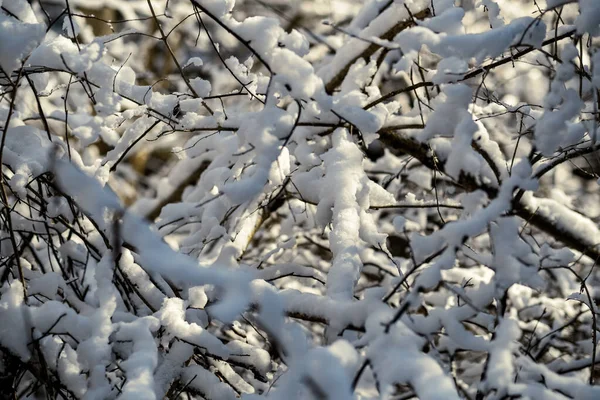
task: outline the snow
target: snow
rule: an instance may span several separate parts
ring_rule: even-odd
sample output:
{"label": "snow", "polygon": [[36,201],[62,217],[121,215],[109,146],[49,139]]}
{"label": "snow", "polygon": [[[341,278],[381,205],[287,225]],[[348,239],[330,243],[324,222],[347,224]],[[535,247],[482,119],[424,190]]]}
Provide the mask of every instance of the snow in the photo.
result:
{"label": "snow", "polygon": [[[459,399],[454,383],[446,376],[441,368],[434,360],[418,350],[424,344],[422,340],[401,322],[394,324],[387,333],[382,332],[390,318],[390,313],[383,314],[372,314],[367,322],[367,336],[373,337],[367,356],[375,366],[374,372],[380,384],[380,391],[383,398],[391,398],[395,385],[409,383],[415,391],[419,398],[435,400],[440,399]],[[401,364],[395,360],[411,360],[411,363]],[[393,364],[394,368],[385,367]],[[433,386],[431,382],[437,382]]]}
{"label": "snow", "polygon": [[227,348],[216,338],[195,323],[189,323],[185,321],[185,305],[182,299],[165,299],[162,307],[157,314],[162,326],[166,329],[166,334],[163,339],[166,344],[170,339],[175,337],[205,349],[210,353],[222,358],[227,359],[229,352]]}
{"label": "snow", "polygon": [[231,387],[221,381],[214,375],[205,369],[197,365],[190,365],[183,370],[182,377],[184,382],[191,388],[198,391],[207,398],[212,399],[224,399],[222,400],[236,399],[237,397],[235,393]]}
{"label": "snow", "polygon": [[574,45],[565,47],[564,62],[560,65],[555,78],[551,86],[551,90],[547,95],[545,99],[547,110],[536,123],[535,130],[536,144],[540,149],[544,155],[548,156],[552,154],[561,147],[566,147],[576,143],[582,139],[583,134],[582,130],[574,129],[573,119],[579,114],[583,105],[576,90],[571,88],[567,88],[565,84],[573,77],[575,73],[573,65],[567,61],[576,59],[578,52]]}
{"label": "snow", "polygon": [[74,38],[80,34],[80,28],[77,23],[73,18],[65,17],[63,20],[62,28],[65,33],[66,36],[70,38]]}
{"label": "snow", "polygon": [[31,354],[28,348],[28,344],[29,340],[28,336],[22,333],[28,331],[27,314],[27,309],[23,303],[23,285],[19,282],[14,282],[9,287],[6,283],[0,290],[2,294],[0,302],[0,316],[3,322],[0,332],[0,344],[9,349],[25,361],[29,360]]}
{"label": "snow", "polygon": [[118,398],[121,399],[137,399],[141,397],[147,399],[156,399],[153,387],[153,374],[158,362],[158,354],[152,333],[158,329],[159,324],[156,318],[148,317],[144,319],[138,319],[131,323],[120,323],[117,331],[115,335],[115,339],[125,341],[129,340],[133,341],[133,350],[131,355],[121,365],[127,375],[127,380]]}
{"label": "snow", "polygon": [[[148,1],[72,0],[51,28],[40,2],[0,0],[0,129],[3,184],[0,193],[0,368],[21,395],[91,399],[183,398],[238,399],[504,398],[598,398],[593,360],[597,288],[600,247],[596,141],[600,55],[596,48],[600,17],[595,0],[530,2],[515,0],[406,0],[262,2],[207,0],[153,2],[157,21],[149,20]],[[157,22],[168,35],[168,48],[160,41]]]}
{"label": "snow", "polygon": [[201,58],[199,57],[192,57],[183,65],[183,69],[184,68],[191,66],[196,66],[198,67],[203,65],[203,62]]}
{"label": "snow", "polygon": [[[379,37],[389,30],[399,21],[405,20],[409,16],[407,11],[400,2],[394,2],[380,14],[371,4],[369,12],[365,11],[364,18],[368,15],[375,15],[369,20],[369,24],[363,28],[358,21],[356,29],[362,28],[361,37]],[[368,48],[369,43],[355,38],[350,38],[344,45],[341,51],[337,52],[335,57],[329,62],[327,66],[320,69],[317,73],[325,83],[329,82],[344,68],[355,60],[364,51]],[[429,6],[428,2],[421,0],[411,1],[411,9],[420,11]]]}
{"label": "snow", "polygon": [[600,32],[600,11],[597,6],[596,2],[592,0],[579,0],[580,14],[575,21],[575,25],[579,34],[587,33],[591,35],[597,36]]}
{"label": "snow", "polygon": [[8,74],[12,73],[37,46],[41,43],[45,33],[45,25],[34,22],[24,23],[17,22],[12,18],[0,13],[0,36],[4,38],[11,37],[11,40],[2,40],[0,44],[0,67]]}
{"label": "snow", "polygon": [[204,80],[200,78],[194,78],[190,80],[190,83],[200,98],[201,97],[205,97],[210,95],[211,90],[211,86],[209,81]]}
{"label": "snow", "polygon": [[496,335],[491,344],[490,355],[487,364],[486,376],[488,381],[487,384],[492,388],[496,388],[509,387],[513,380],[514,368],[513,357],[512,353],[516,350],[516,340],[520,338],[521,333],[515,321],[510,319],[503,319],[496,330]]}

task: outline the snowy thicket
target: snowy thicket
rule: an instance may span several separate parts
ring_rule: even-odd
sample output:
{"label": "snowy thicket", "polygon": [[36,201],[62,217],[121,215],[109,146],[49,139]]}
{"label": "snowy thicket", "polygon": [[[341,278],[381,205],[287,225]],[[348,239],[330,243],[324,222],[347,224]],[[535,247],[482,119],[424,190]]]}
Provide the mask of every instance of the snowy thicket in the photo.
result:
{"label": "snowy thicket", "polygon": [[598,329],[600,234],[600,1],[591,0],[0,0],[0,398],[31,399],[410,399],[600,399]]}

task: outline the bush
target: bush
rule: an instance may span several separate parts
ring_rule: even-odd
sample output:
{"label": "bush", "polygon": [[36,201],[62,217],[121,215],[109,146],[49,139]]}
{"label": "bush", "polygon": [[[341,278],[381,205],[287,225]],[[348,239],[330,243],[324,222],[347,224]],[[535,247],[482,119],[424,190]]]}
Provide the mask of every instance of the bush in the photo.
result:
{"label": "bush", "polygon": [[402,399],[600,399],[597,337],[600,231],[598,130],[600,97],[600,9],[594,0],[391,0],[287,1],[265,0],[95,0],[0,0],[0,202],[0,394],[3,398],[90,399],[377,398]]}

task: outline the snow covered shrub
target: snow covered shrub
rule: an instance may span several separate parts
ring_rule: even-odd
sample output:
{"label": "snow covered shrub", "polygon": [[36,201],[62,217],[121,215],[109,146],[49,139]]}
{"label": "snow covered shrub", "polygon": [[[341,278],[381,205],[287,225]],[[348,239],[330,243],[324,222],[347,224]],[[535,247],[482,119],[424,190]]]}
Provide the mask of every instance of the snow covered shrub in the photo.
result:
{"label": "snow covered shrub", "polygon": [[600,236],[600,135],[600,6],[597,0],[127,0],[0,0],[0,398],[23,399],[410,399],[600,399],[598,331]]}

